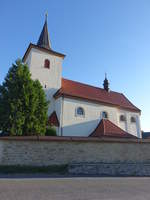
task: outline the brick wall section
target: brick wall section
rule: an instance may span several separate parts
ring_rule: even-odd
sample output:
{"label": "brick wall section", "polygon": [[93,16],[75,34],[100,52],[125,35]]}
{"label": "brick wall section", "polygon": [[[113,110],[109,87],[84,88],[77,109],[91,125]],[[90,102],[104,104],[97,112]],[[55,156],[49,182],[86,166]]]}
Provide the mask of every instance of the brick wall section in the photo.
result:
{"label": "brick wall section", "polygon": [[82,163],[88,162],[89,163],[145,163],[150,164],[150,140],[126,139],[101,139],[93,138],[89,139],[85,138],[55,137],[51,137],[47,138],[41,136],[38,141],[36,137],[28,137],[24,138],[20,137],[13,137],[11,138],[0,138],[0,165],[20,165],[41,166],[45,166],[59,164]]}

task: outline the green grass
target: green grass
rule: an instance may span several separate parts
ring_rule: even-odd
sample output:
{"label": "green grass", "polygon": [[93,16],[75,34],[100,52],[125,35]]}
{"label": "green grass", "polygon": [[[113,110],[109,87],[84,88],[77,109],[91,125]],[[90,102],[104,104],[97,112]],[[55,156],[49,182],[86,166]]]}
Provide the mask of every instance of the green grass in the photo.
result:
{"label": "green grass", "polygon": [[29,174],[41,173],[48,174],[66,174],[68,170],[66,169],[68,169],[68,165],[58,165],[44,166],[40,167],[34,166],[26,166],[14,165],[16,166],[12,165],[14,166],[0,166],[0,174],[9,174],[7,173],[16,174],[24,174],[22,173]]}

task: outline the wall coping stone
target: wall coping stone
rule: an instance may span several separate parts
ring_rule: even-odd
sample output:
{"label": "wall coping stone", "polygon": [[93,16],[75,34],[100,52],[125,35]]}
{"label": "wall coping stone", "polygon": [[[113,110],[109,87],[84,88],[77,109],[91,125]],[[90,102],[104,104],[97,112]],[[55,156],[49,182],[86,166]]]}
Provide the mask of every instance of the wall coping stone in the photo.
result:
{"label": "wall coping stone", "polygon": [[99,142],[104,143],[102,142],[113,143],[150,143],[150,139],[146,139],[124,138],[104,137],[99,137],[101,138],[95,137],[80,137],[72,136],[74,137],[64,136],[6,136],[8,137],[3,136],[1,138],[0,136],[0,141],[2,140],[11,141],[15,140],[16,141],[40,141],[53,142],[57,141],[55,142]]}

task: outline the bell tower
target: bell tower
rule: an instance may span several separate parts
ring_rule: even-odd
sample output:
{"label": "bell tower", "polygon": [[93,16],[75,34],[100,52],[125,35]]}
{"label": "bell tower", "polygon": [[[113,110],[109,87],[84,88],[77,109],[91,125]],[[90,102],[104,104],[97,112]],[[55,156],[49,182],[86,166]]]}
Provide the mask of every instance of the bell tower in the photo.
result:
{"label": "bell tower", "polygon": [[36,45],[31,43],[25,53],[23,58],[23,62],[27,64],[31,73],[33,80],[38,79],[43,87],[46,93],[48,100],[52,101],[53,96],[56,92],[57,90],[61,88],[62,70],[62,63],[65,56],[65,55],[52,50],[52,48],[50,40],[48,31],[47,14],[46,15],[44,25]]}

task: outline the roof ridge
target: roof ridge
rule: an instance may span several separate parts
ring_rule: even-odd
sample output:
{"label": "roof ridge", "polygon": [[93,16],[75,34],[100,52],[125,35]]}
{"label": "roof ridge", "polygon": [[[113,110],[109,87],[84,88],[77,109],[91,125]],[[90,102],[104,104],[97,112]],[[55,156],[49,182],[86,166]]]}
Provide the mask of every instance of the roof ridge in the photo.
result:
{"label": "roof ridge", "polygon": [[[86,83],[83,83],[78,81],[67,79],[62,77],[63,80],[69,81],[81,84],[87,86],[94,88],[104,90],[102,91],[106,91],[102,88],[97,86],[90,85]],[[122,93],[111,90],[110,89],[109,93],[112,92],[112,93],[116,93],[122,95],[124,95]]]}
{"label": "roof ridge", "polygon": [[63,78],[60,80],[62,81],[62,85],[60,89],[54,94],[54,97],[57,98],[64,95],[64,96],[72,98],[77,98],[86,99],[89,101],[94,101],[98,103],[105,103],[111,105],[116,106],[116,108],[128,110],[138,112],[140,113],[141,111],[129,100],[128,99],[124,94],[112,91],[110,92],[106,92],[104,89],[100,88],[90,85],[76,81],[71,80]]}

